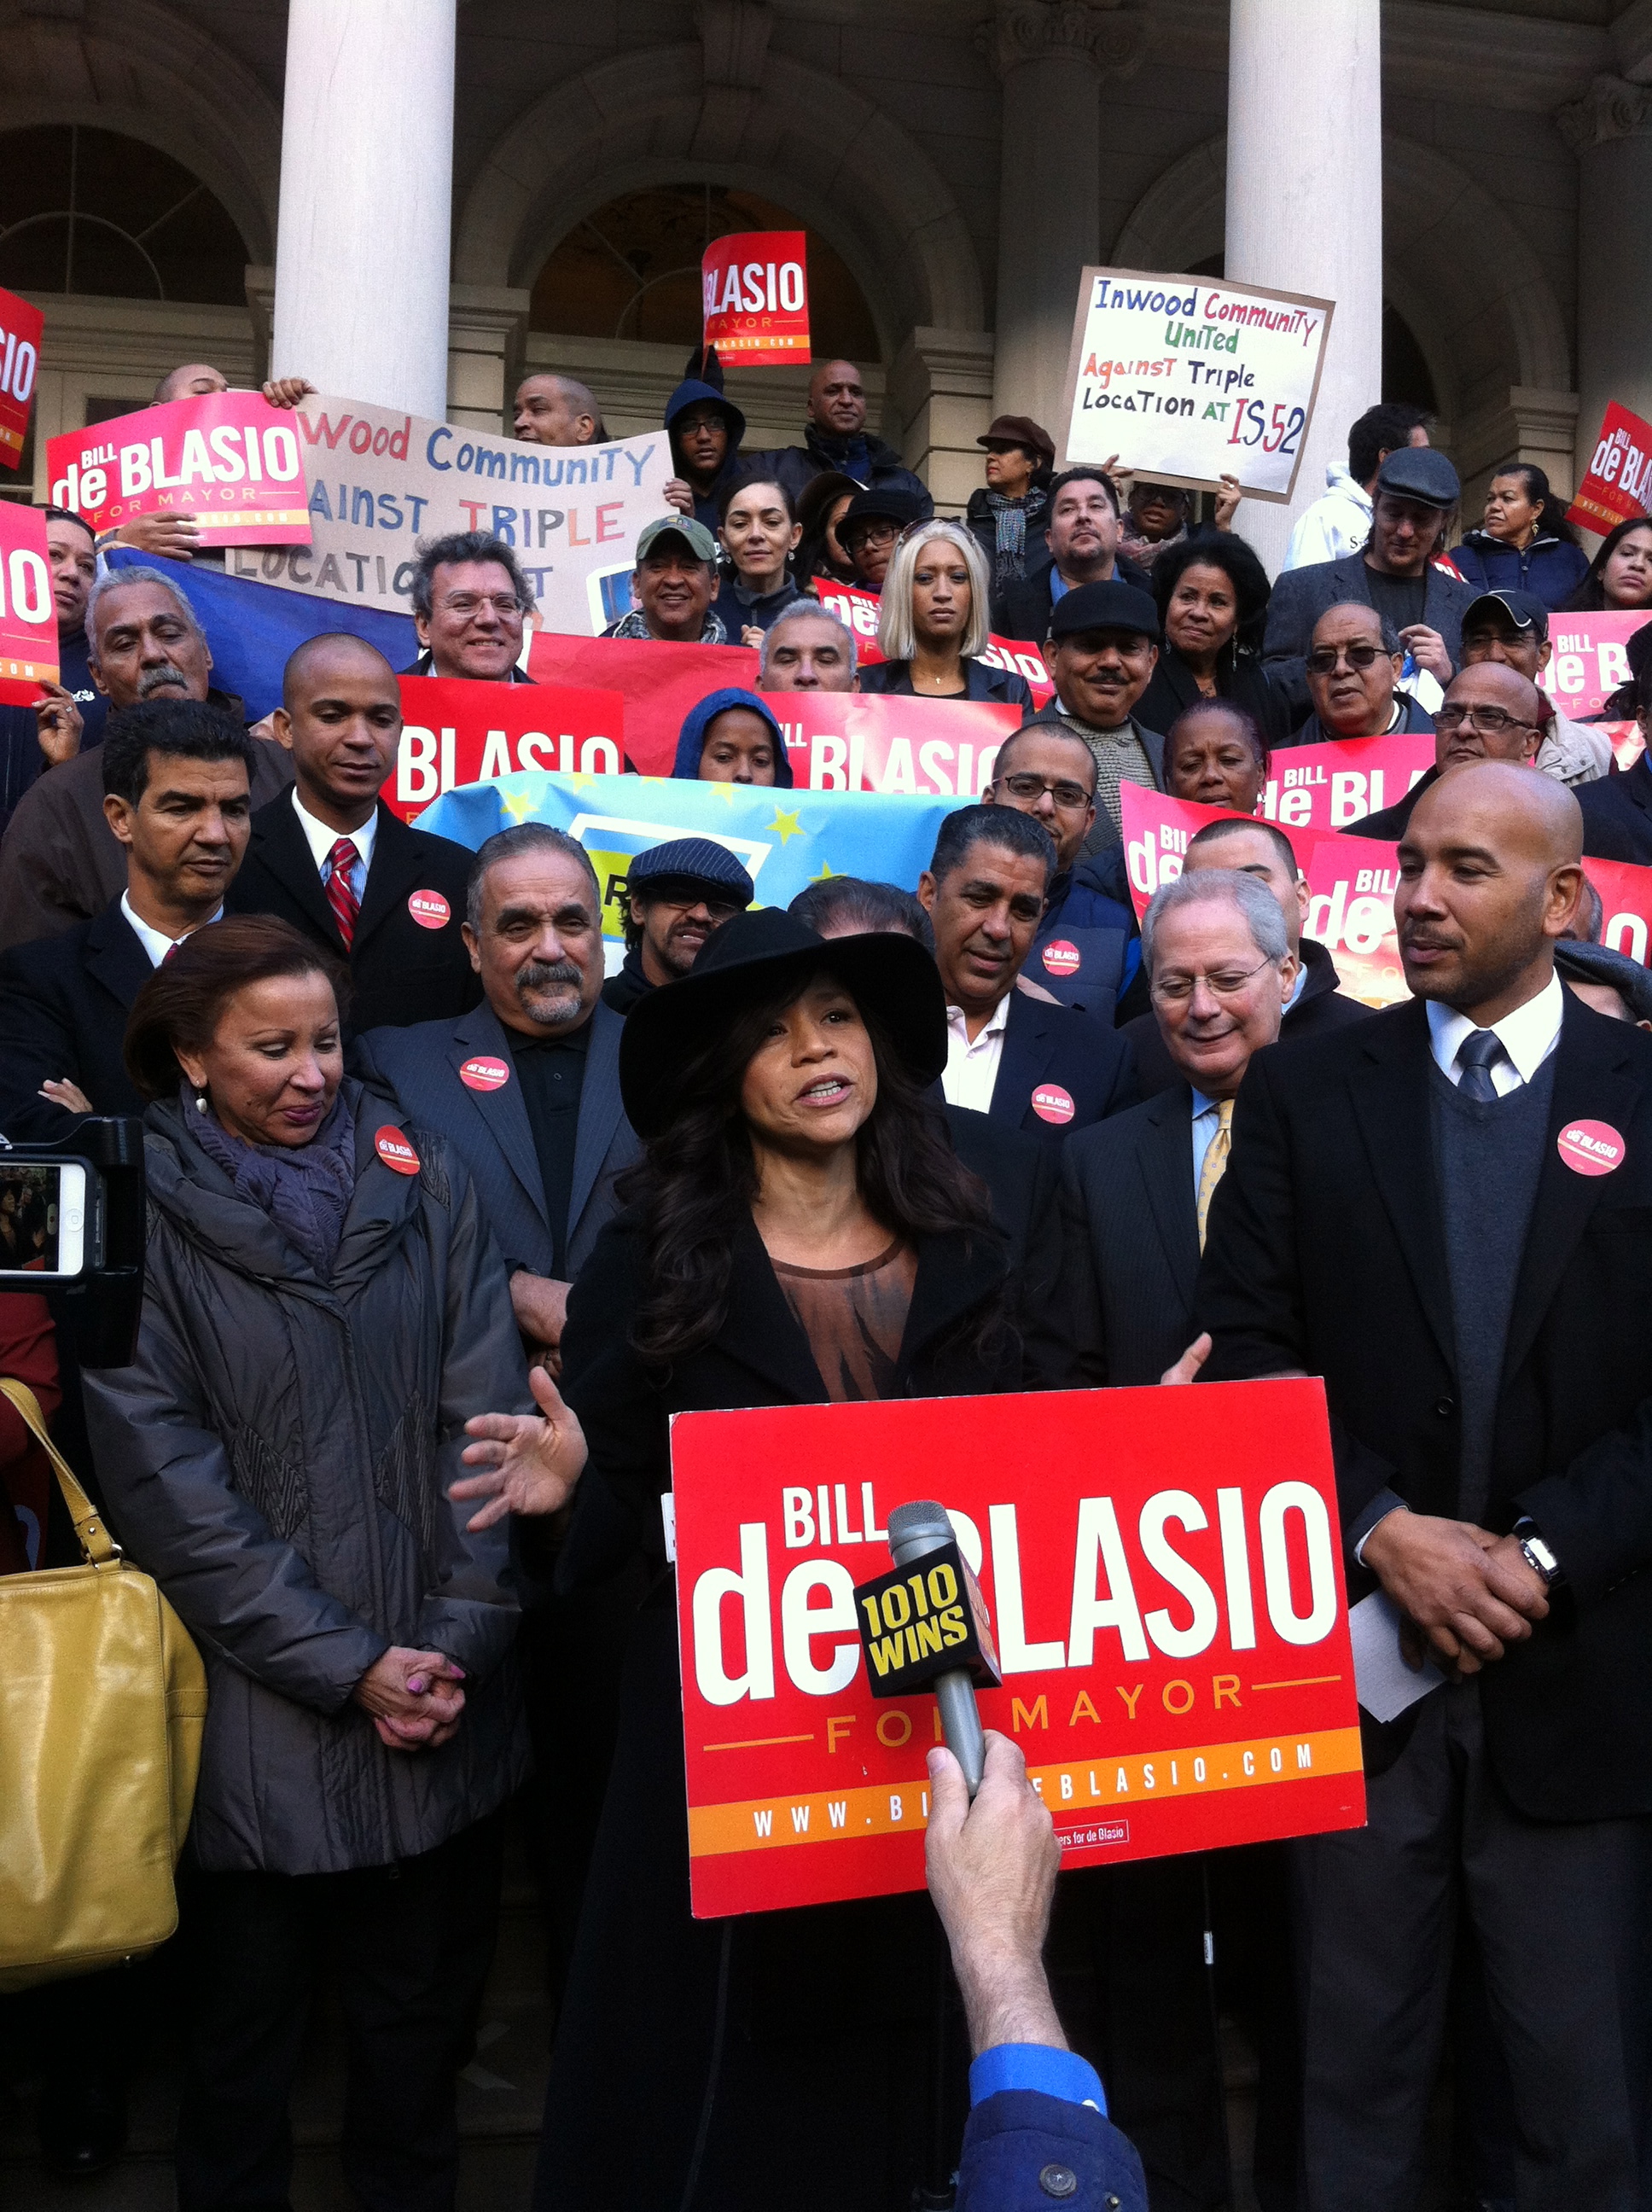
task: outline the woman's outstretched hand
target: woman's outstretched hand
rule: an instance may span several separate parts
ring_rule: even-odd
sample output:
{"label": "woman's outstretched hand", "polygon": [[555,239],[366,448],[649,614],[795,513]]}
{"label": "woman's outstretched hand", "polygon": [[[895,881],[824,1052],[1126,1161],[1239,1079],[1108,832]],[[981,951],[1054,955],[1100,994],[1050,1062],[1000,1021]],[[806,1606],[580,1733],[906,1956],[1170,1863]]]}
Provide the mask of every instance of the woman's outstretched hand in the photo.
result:
{"label": "woman's outstretched hand", "polygon": [[544,1419],[522,1415],[485,1414],[474,1417],[466,1423],[466,1433],[477,1440],[461,1454],[465,1465],[486,1471],[462,1477],[450,1486],[450,1495],[457,1500],[488,1500],[466,1525],[471,1533],[483,1532],[512,1513],[544,1516],[558,1510],[571,1497],[588,1454],[579,1418],[566,1405],[544,1365],[531,1369],[529,1383]]}

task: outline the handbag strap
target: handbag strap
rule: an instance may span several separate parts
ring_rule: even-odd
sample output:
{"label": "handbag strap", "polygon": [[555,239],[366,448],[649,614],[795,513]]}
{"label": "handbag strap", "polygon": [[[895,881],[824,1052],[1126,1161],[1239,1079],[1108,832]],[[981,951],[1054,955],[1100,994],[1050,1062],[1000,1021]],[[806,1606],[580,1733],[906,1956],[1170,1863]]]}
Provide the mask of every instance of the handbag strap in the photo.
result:
{"label": "handbag strap", "polygon": [[96,1566],[119,1560],[122,1552],[109,1534],[100,1514],[49,1435],[39,1401],[30,1387],[15,1379],[0,1377],[0,1395],[10,1402],[49,1458],[86,1559]]}

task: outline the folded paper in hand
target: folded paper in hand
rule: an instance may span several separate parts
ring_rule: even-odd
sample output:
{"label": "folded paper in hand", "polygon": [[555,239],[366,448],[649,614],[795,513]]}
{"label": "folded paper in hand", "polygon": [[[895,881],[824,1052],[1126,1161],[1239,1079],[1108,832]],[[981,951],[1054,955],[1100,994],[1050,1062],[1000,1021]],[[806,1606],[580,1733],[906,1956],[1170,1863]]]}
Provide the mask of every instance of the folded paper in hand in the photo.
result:
{"label": "folded paper in hand", "polygon": [[1388,1723],[1446,1681],[1445,1674],[1430,1656],[1418,1670],[1407,1664],[1400,1646],[1401,1612],[1385,1591],[1378,1590],[1352,1607],[1349,1617],[1357,1701],[1360,1707],[1379,1723]]}

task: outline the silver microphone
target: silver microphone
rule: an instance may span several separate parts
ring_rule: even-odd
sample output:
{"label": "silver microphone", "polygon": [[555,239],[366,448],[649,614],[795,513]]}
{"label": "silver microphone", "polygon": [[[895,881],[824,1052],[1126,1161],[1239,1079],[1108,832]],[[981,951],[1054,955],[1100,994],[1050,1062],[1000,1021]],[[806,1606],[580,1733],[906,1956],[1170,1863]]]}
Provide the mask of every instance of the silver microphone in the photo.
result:
{"label": "silver microphone", "polygon": [[[957,1668],[936,1676],[932,1682],[945,1742],[960,1763],[972,1801],[980,1787],[984,1768],[984,1741],[974,1683],[969,1670]],[[934,1501],[916,1501],[894,1508],[889,1514],[888,1530],[892,1558],[896,1567],[905,1569],[957,1539],[944,1508]]]}

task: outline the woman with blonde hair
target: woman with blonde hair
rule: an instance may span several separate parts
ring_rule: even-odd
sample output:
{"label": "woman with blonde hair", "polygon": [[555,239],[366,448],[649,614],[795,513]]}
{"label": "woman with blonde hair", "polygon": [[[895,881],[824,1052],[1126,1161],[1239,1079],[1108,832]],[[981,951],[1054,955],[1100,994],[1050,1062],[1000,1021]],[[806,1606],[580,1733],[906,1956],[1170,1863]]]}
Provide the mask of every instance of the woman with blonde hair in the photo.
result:
{"label": "woman with blonde hair", "polygon": [[937,519],[912,524],[899,539],[883,586],[878,641],[884,661],[859,669],[859,690],[862,692],[1012,703],[1030,714],[1034,702],[1025,678],[1017,672],[987,662],[990,578],[985,556],[973,532],[957,522]]}

